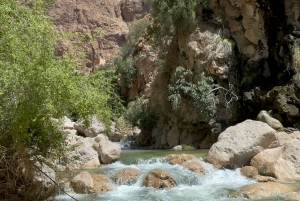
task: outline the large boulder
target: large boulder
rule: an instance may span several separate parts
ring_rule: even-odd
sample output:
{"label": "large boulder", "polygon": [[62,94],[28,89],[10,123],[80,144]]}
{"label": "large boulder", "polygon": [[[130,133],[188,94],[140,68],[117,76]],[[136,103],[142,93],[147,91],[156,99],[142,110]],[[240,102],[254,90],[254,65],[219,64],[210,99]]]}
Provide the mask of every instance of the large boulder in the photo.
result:
{"label": "large boulder", "polygon": [[276,182],[266,182],[264,183],[258,183],[254,184],[244,187],[241,188],[238,193],[234,193],[229,197],[242,197],[250,199],[255,199],[263,197],[267,197],[278,194],[290,192],[294,191],[294,189],[289,185]]}
{"label": "large boulder", "polygon": [[126,168],[122,170],[121,170],[115,174],[113,178],[116,183],[120,185],[131,185],[135,183],[140,175],[140,173],[136,170],[132,168]]}
{"label": "large boulder", "polygon": [[300,154],[299,156],[300,148],[300,139],[294,139],[287,142],[282,146],[271,149],[267,149],[256,155],[251,161],[251,165],[257,168],[260,174],[274,177],[278,179],[300,179]]}
{"label": "large boulder", "polygon": [[201,175],[205,175],[205,171],[202,165],[199,160],[194,160],[192,161],[187,161],[182,164],[183,167],[189,170],[197,173]]}
{"label": "large boulder", "polygon": [[112,188],[110,184],[109,178],[105,175],[99,174],[91,174],[91,176],[93,180],[94,185],[93,188],[93,192],[96,193],[102,193],[112,190]]}
{"label": "large boulder", "polygon": [[226,167],[231,168],[242,167],[250,164],[250,160],[257,154],[267,148],[272,142],[276,140],[276,131],[267,124],[262,122],[250,120],[246,120],[246,121],[230,127],[220,134],[216,143],[211,147],[207,156],[206,161],[212,164],[217,168]]}
{"label": "large boulder", "polygon": [[75,193],[85,194],[89,194],[94,193],[93,189],[94,185],[94,182],[92,177],[88,172],[84,171],[82,171],[76,176],[72,179],[70,184],[72,188]]}
{"label": "large boulder", "polygon": [[160,169],[153,169],[155,170],[151,170],[145,177],[142,185],[148,187],[153,187],[157,189],[171,188],[177,185],[175,181],[171,175],[167,172],[164,171]]}
{"label": "large boulder", "polygon": [[83,171],[81,172],[71,180],[70,184],[72,188],[75,193],[84,194],[88,194],[106,192],[112,190],[108,177],[104,175],[98,174],[91,174],[85,171]]}
{"label": "large boulder", "polygon": [[109,141],[108,137],[102,134],[99,134],[95,139],[95,141],[99,143],[98,155],[99,153],[101,163],[106,164],[108,164],[116,160],[120,157],[121,152],[121,148],[119,144],[114,143],[110,141]]}
{"label": "large boulder", "polygon": [[91,119],[90,125],[91,126],[87,127],[82,123],[78,122],[74,124],[74,129],[76,129],[77,130],[79,135],[86,137],[95,137],[99,134],[103,134],[106,129],[104,124],[100,121],[94,116]]}
{"label": "large boulder", "polygon": [[60,159],[57,165],[58,168],[62,170],[66,168],[71,169],[83,169],[81,168],[87,169],[96,168],[100,166],[100,163],[98,153],[92,147],[80,146],[75,148],[75,150],[69,152]]}
{"label": "large boulder", "polygon": [[284,128],[280,121],[270,116],[266,111],[263,110],[258,114],[257,119],[257,120],[268,124],[269,126],[278,131],[284,131]]}

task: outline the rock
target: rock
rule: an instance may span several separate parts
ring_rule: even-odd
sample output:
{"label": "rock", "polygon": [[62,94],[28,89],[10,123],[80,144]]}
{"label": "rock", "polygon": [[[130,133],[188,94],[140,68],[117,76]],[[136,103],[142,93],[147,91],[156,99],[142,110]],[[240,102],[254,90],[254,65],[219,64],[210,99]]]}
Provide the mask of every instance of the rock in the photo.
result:
{"label": "rock", "polygon": [[294,193],[289,193],[283,197],[291,201],[300,201],[300,193],[292,192]]}
{"label": "rock", "polygon": [[240,173],[241,171],[241,175],[242,175],[249,178],[254,179],[255,179],[259,182],[274,182],[275,180],[274,178],[265,176],[258,175],[258,171],[255,167],[251,166],[246,166],[242,168],[241,167]]}
{"label": "rock", "polygon": [[280,122],[280,121],[270,116],[266,111],[263,110],[258,114],[257,119],[257,120],[268,124],[271,127],[277,131],[284,131],[284,127],[283,126]]}
{"label": "rock", "polygon": [[123,134],[117,131],[116,132],[110,135],[109,134],[109,138],[111,141],[118,142],[122,139],[123,136],[121,135]]}
{"label": "rock", "polygon": [[272,177],[258,175],[256,179],[258,182],[275,182],[275,179]]}
{"label": "rock", "polygon": [[[80,46],[80,51],[87,52],[85,67],[86,66],[91,69],[96,67],[115,56],[119,52],[119,48],[125,40],[125,36],[127,35],[128,29],[125,22],[123,22],[120,6],[120,1],[108,1],[86,0],[80,0],[76,1],[68,0],[56,0],[55,5],[50,8],[49,12],[60,33],[95,33],[100,27],[102,30],[103,37],[98,39],[95,43],[90,44],[90,40]],[[70,43],[65,42],[56,45],[56,54],[60,56],[65,53],[69,49],[74,51],[76,50]]]}
{"label": "rock", "polygon": [[64,116],[62,119],[63,127],[64,130],[69,129],[69,130],[73,130],[74,128],[74,123],[76,122],[72,122],[71,119],[67,118],[69,117]]}
{"label": "rock", "polygon": [[278,194],[284,193],[291,192],[294,190],[291,186],[284,184],[276,182],[267,182],[263,183],[258,183],[254,184],[244,187],[241,188],[238,193],[234,193],[233,195],[230,195],[230,197],[243,197],[249,199],[255,199],[263,197],[267,197]]}
{"label": "rock", "polygon": [[260,174],[273,177],[279,179],[300,179],[300,154],[299,156],[300,148],[300,139],[294,139],[287,142],[283,146],[271,149],[267,149],[256,155],[251,161],[251,165],[257,168],[259,173]]}
{"label": "rock", "polygon": [[240,169],[241,175],[242,175],[249,178],[256,179],[258,176],[258,171],[255,167],[249,166],[245,166]]}
{"label": "rock", "polygon": [[96,193],[101,193],[106,192],[112,190],[112,188],[109,181],[108,177],[106,175],[98,174],[91,174],[91,176],[93,180],[94,185],[93,188],[93,192]]}
{"label": "rock", "polygon": [[98,153],[99,154],[101,163],[108,164],[116,160],[120,157],[121,152],[121,148],[119,144],[113,143],[110,141],[109,141],[108,137],[102,134],[99,134],[95,139],[96,142],[99,142],[99,146]]}
{"label": "rock", "polygon": [[151,2],[150,1],[132,0],[122,0],[121,5],[121,11],[125,21],[127,22],[131,22],[131,21],[143,18],[146,15],[150,12],[151,4]]}
{"label": "rock", "polygon": [[197,159],[194,155],[188,154],[168,154],[166,157],[166,158],[171,165],[176,165],[174,164],[183,165],[184,162]]}
{"label": "rock", "polygon": [[64,156],[60,159],[57,165],[59,169],[63,169],[62,170],[66,168],[71,169],[79,169],[83,168],[85,169],[96,168],[100,166],[100,163],[98,153],[92,147],[88,147],[80,146],[78,147],[76,147],[74,151],[69,152]]}
{"label": "rock", "polygon": [[169,188],[173,187],[177,185],[175,181],[169,173],[164,171],[160,169],[153,169],[155,170],[151,170],[144,178],[142,186],[151,187],[153,187],[157,189],[168,188]]}
{"label": "rock", "polygon": [[113,178],[116,184],[117,183],[119,185],[131,185],[135,183],[140,175],[140,173],[136,170],[132,168],[126,168],[122,170],[121,170],[115,174]]}
{"label": "rock", "polygon": [[182,166],[187,169],[194,172],[199,173],[201,175],[205,175],[205,171],[201,163],[199,162],[201,161],[187,161],[183,163]]}
{"label": "rock", "polygon": [[203,167],[199,160],[194,155],[188,154],[168,154],[166,157],[166,158],[170,164],[175,165],[180,165],[189,170],[200,174],[203,175],[205,174],[204,168]]}
{"label": "rock", "polygon": [[174,147],[170,150],[172,150],[178,151],[182,150],[182,145],[178,145]]}
{"label": "rock", "polygon": [[220,134],[216,143],[211,147],[207,156],[206,161],[212,164],[217,168],[226,167],[233,168],[246,166],[250,164],[250,160],[256,155],[268,147],[276,138],[276,131],[265,123],[257,121],[248,120],[230,127]]}
{"label": "rock", "polygon": [[86,171],[82,171],[76,176],[72,179],[70,184],[72,188],[75,193],[85,194],[89,194],[94,193],[93,189],[94,185],[93,179],[91,175],[87,172]]}
{"label": "rock", "polygon": [[36,163],[36,166],[42,171],[36,171],[34,175],[33,182],[37,182],[41,184],[44,188],[43,189],[49,192],[55,189],[56,187],[55,183],[54,183],[56,180],[56,174],[54,170],[45,164],[43,163]]}
{"label": "rock", "polygon": [[74,124],[74,129],[76,129],[77,130],[79,135],[86,137],[95,137],[99,134],[102,134],[105,130],[106,129],[104,124],[98,120],[94,115],[91,119],[91,123],[89,127],[87,128],[84,124],[79,122]]}

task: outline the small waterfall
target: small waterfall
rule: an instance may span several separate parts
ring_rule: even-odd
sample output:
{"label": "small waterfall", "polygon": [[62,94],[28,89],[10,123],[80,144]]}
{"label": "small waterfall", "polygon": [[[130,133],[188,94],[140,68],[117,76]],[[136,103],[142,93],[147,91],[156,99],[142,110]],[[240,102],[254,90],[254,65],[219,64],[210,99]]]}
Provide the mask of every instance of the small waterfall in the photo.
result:
{"label": "small waterfall", "polygon": [[[183,201],[181,200],[190,201],[231,201],[244,200],[246,199],[228,198],[228,193],[242,186],[251,184],[256,182],[256,181],[248,179],[240,175],[239,169],[235,170],[216,169],[211,165],[204,162],[201,158],[199,159],[205,169],[206,176],[203,176],[188,170],[179,165],[170,165],[165,158],[153,158],[148,160],[144,160],[140,159],[136,164],[127,165],[117,162],[103,167],[99,169],[98,173],[104,173],[110,177],[111,177],[119,171],[128,167],[138,170],[141,174],[139,178],[135,184],[131,186],[123,185],[115,185],[114,190],[103,194],[91,195],[74,195],[78,200],[85,201],[83,200],[90,201],[102,200],[109,201],[126,201],[130,200],[135,201]],[[178,185],[174,188],[161,190],[142,186],[142,183],[145,176],[151,169],[162,169],[170,173],[173,177]],[[71,199],[66,196],[60,196],[57,200],[63,201]]]}

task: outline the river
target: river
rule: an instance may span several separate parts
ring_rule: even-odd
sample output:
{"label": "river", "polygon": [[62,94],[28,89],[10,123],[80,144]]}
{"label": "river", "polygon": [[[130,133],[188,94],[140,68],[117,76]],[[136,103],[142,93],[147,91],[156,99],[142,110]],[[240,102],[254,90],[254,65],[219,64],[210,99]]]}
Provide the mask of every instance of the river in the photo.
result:
{"label": "river", "polygon": [[[251,184],[256,183],[256,181],[241,176],[239,169],[234,170],[220,169],[216,169],[210,164],[204,162],[203,159],[207,153],[208,150],[195,150],[180,152],[161,150],[128,150],[123,151],[119,161],[93,170],[88,170],[93,173],[100,173],[105,174],[111,177],[119,171],[125,168],[130,167],[138,170],[141,174],[137,182],[133,186],[121,185],[113,185],[114,190],[103,194],[82,195],[70,194],[80,201],[237,201],[248,200],[243,198],[228,198],[229,193],[234,191],[240,187]],[[170,189],[159,190],[157,189],[142,186],[143,179],[150,170],[160,168],[170,173],[178,184],[177,186]],[[170,165],[164,157],[164,156],[170,153],[189,153],[197,156],[205,169],[205,176],[201,176],[178,165]],[[56,196],[56,201],[68,201],[73,199],[65,195]],[[262,199],[257,199],[260,201],[264,201],[285,200],[279,196]]]}

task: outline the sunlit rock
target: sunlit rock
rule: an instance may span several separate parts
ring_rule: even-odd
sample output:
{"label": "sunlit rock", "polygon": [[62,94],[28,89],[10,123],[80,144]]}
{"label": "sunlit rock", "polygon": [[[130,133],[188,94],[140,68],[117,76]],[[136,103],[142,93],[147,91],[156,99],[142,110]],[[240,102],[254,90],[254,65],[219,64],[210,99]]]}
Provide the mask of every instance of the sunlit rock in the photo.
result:
{"label": "sunlit rock", "polygon": [[153,187],[157,189],[171,188],[177,185],[175,181],[171,175],[167,172],[164,171],[160,169],[154,169],[149,172],[144,179],[142,185],[148,187]]}

